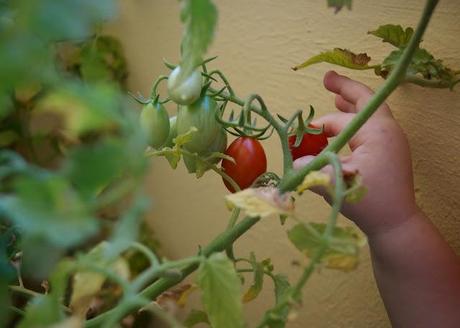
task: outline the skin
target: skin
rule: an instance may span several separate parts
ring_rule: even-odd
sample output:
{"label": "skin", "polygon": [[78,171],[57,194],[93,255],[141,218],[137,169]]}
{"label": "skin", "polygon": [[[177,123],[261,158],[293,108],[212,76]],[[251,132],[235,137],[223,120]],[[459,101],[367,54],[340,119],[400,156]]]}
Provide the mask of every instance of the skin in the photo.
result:
{"label": "skin", "polygon": [[[384,104],[377,111],[349,142],[351,154],[341,158],[344,171],[359,172],[368,191],[364,199],[357,204],[347,204],[342,209],[342,213],[357,224],[368,237],[376,281],[393,327],[443,327],[448,328],[460,327],[460,259],[444,240],[435,227],[417,205],[415,199],[409,144],[403,131],[393,117],[388,106]],[[336,136],[371,97],[373,92],[365,85],[331,71],[324,76],[324,87],[335,94],[335,105],[339,111],[319,118],[313,124],[323,126],[328,137]],[[294,161],[294,168],[300,168],[312,160],[313,156],[307,156]],[[328,201],[329,197],[324,190],[314,190]],[[332,176],[332,168],[328,166],[322,170]]]}

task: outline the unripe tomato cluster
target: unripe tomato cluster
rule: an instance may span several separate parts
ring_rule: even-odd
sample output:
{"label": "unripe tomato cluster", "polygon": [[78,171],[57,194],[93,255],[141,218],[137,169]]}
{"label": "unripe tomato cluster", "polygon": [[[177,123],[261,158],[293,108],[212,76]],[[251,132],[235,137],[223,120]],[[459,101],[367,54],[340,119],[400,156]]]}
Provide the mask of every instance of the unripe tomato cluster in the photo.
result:
{"label": "unripe tomato cluster", "polygon": [[[171,73],[168,79],[168,88],[169,98],[178,105],[177,116],[169,117],[165,108],[157,98],[143,107],[140,117],[141,127],[145,132],[149,145],[155,149],[174,146],[174,138],[189,131],[194,126],[198,131],[192,135],[190,141],[182,146],[190,153],[196,154],[202,158],[206,158],[213,153],[222,153],[233,158],[233,161],[225,159],[222,162],[222,170],[242,189],[250,187],[257,178],[267,171],[267,159],[263,147],[257,139],[246,136],[237,137],[227,149],[227,133],[221,124],[215,119],[218,109],[218,104],[214,98],[206,93],[206,86],[204,88],[200,70],[196,70],[188,77],[179,79],[181,69],[178,65]],[[292,158],[296,159],[307,155],[318,155],[328,144],[325,134],[310,134],[306,133],[299,146],[295,148],[296,135],[290,136],[288,140]],[[187,154],[183,154],[183,159],[189,173],[194,173],[197,169],[196,157]],[[230,183],[224,179],[224,184],[231,193],[236,191]],[[220,162],[219,156],[208,160],[213,164]]]}

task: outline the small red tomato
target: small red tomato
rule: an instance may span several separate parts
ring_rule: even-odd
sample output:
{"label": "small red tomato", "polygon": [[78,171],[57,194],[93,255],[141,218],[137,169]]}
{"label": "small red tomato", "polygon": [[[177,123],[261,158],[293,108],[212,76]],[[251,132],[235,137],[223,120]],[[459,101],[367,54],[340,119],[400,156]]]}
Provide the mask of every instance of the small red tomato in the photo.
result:
{"label": "small red tomato", "polygon": [[[222,167],[226,173],[236,182],[241,189],[246,189],[261,175],[266,172],[267,166],[267,159],[263,148],[260,142],[254,138],[246,137],[239,137],[231,143],[225,152],[225,154],[232,157],[235,161],[235,163],[224,159],[222,162]],[[224,179],[224,184],[230,192],[235,192],[234,188]]]}
{"label": "small red tomato", "polygon": [[292,135],[288,137],[289,146],[292,158],[295,160],[299,158],[304,156],[311,155],[316,156],[328,145],[328,141],[326,136],[324,132],[320,134],[311,134],[305,133],[302,139],[302,141],[298,147],[294,147],[296,139],[296,135]]}

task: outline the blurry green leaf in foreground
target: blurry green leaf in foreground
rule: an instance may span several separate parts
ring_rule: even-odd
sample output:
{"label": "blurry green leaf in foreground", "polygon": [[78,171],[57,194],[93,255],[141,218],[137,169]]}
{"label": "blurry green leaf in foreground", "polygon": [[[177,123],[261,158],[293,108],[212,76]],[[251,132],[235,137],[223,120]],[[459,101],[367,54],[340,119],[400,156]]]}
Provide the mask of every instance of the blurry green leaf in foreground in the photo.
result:
{"label": "blurry green leaf in foreground", "polygon": [[378,29],[373,31],[369,31],[368,33],[373,35],[382,39],[382,42],[386,42],[391,44],[396,47],[400,48],[404,48],[409,42],[414,32],[413,28],[409,27],[404,30],[401,25],[386,24],[388,25],[383,25],[378,27]]}
{"label": "blurry green leaf in foreground", "polygon": [[367,64],[372,59],[365,53],[356,54],[346,49],[335,48],[333,50],[320,53],[320,54],[312,57],[303,63],[294,67],[293,66],[293,70],[298,70],[309,66],[315,64],[324,62],[348,68],[353,69],[359,70],[363,70],[373,68]]}
{"label": "blurry green leaf in foreground", "polygon": [[77,148],[69,153],[69,157],[65,169],[66,175],[82,193],[87,196],[95,196],[115,178],[120,176],[124,164],[125,150],[124,148],[125,144],[115,139],[111,139],[95,144]]}
{"label": "blurry green leaf in foreground", "polygon": [[55,113],[62,117],[65,123],[66,131],[75,137],[79,135],[93,131],[111,131],[116,129],[122,120],[121,113],[117,110],[120,106],[121,99],[116,90],[108,85],[97,85],[93,86],[78,84],[73,84],[57,90],[43,99],[39,105],[40,110]]}
{"label": "blurry green leaf in foreground", "polygon": [[212,327],[217,328],[242,328],[244,325],[240,289],[240,281],[234,267],[232,262],[223,253],[217,253],[212,255],[207,259],[203,260],[198,271],[198,284],[202,291],[202,301]]}
{"label": "blurry green leaf in foreground", "polygon": [[182,0],[181,20],[185,26],[185,31],[182,40],[182,44],[181,75],[181,79],[188,77],[198,65],[200,65],[207,50],[213,39],[215,29],[217,22],[217,9],[211,0]]}
{"label": "blurry green leaf in foreground", "polygon": [[198,310],[192,309],[191,311],[183,323],[185,327],[189,328],[194,326],[200,323],[204,323],[209,324],[209,320],[207,315],[205,312]]}
{"label": "blurry green leaf in foreground", "polygon": [[97,222],[91,215],[85,205],[66,180],[59,176],[43,173],[42,175],[28,176],[20,176],[14,183],[15,195],[3,196],[0,200],[0,212],[9,219],[13,221],[25,235],[42,238],[52,244],[64,247],[72,246],[81,242],[97,230]]}
{"label": "blurry green leaf in foreground", "polygon": [[26,314],[25,316],[17,328],[19,328],[51,327],[54,324],[60,321],[64,318],[59,301],[53,295],[49,294],[36,297],[27,305],[26,309]]}
{"label": "blurry green leaf in foreground", "polygon": [[[359,251],[361,247],[365,245],[366,241],[365,237],[360,234],[357,229],[350,227],[335,227],[331,236],[329,245],[324,254],[322,261],[327,268],[349,271],[355,269],[359,261]],[[310,230],[303,224],[299,224],[293,227],[288,233],[288,237],[297,249],[303,252],[307,257],[311,257],[319,250],[323,243],[322,236],[326,228],[326,224],[316,223],[310,223]]]}

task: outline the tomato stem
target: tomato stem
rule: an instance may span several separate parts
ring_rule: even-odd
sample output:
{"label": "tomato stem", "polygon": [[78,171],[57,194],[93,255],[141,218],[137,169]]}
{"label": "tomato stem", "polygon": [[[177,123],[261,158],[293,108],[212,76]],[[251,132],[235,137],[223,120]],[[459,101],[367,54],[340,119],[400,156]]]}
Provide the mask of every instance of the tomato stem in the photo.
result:
{"label": "tomato stem", "polygon": [[336,224],[339,213],[342,206],[344,197],[345,197],[346,187],[343,177],[342,167],[338,156],[332,152],[325,152],[324,155],[328,163],[332,165],[334,169],[335,179],[335,185],[333,199],[333,204],[324,233],[320,237],[321,239],[321,243],[320,247],[311,258],[309,264],[305,269],[290,293],[290,297],[286,297],[274,307],[266,312],[261,322],[257,327],[258,328],[266,327],[273,317],[282,317],[290,307],[295,304],[291,301],[300,302],[302,290],[311,275],[316,267],[320,262],[330,244],[331,237]]}

